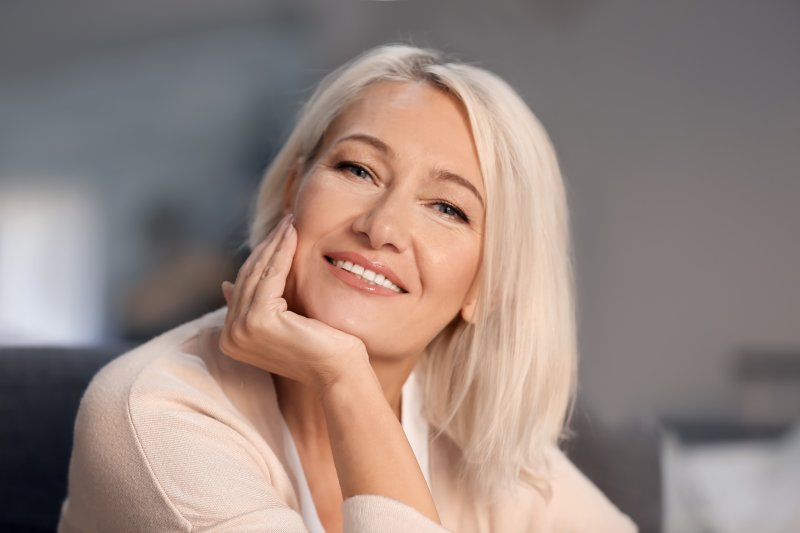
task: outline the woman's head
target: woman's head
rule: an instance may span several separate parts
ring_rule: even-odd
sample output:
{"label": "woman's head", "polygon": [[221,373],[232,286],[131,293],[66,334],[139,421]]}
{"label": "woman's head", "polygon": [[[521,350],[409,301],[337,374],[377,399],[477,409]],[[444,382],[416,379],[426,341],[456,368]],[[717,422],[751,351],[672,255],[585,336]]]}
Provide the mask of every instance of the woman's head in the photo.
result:
{"label": "woman's head", "polygon": [[[257,199],[256,214],[251,228],[250,244],[260,242],[279,218],[285,207],[303,193],[303,179],[316,173],[315,167],[341,135],[340,129],[381,92],[382,101],[415,88],[433,101],[438,94],[445,109],[447,102],[463,116],[463,129],[471,135],[472,156],[463,151],[464,141],[453,144],[463,147],[460,159],[454,150],[450,163],[477,189],[481,199],[479,221],[472,219],[479,238],[474,284],[458,283],[460,292],[450,308],[446,328],[438,323],[419,369],[426,385],[428,415],[432,423],[462,448],[469,472],[485,480],[504,481],[523,475],[537,481],[544,447],[559,437],[573,392],[576,360],[568,222],[564,190],[554,152],[545,131],[518,95],[503,80],[480,68],[444,59],[438,52],[405,46],[386,46],[369,51],[326,77],[301,112],[295,129],[265,174]],[[350,228],[367,233],[368,219]],[[464,249],[469,249],[466,231],[461,233]],[[352,175],[362,175],[360,170],[347,168]]]}

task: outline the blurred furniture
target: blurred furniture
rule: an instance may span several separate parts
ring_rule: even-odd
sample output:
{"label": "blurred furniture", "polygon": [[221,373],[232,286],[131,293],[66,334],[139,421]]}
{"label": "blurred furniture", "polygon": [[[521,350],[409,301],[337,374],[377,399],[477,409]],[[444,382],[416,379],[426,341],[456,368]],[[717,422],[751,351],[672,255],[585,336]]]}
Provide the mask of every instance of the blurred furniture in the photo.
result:
{"label": "blurred furniture", "polygon": [[81,396],[92,376],[113,357],[126,351],[126,347],[114,347],[83,349],[61,348],[0,348],[0,468],[0,532],[34,532],[53,531],[57,523],[61,503],[66,493],[67,467],[71,449],[73,424]]}
{"label": "blurred furniture", "polygon": [[[81,396],[92,376],[106,363],[129,348],[124,345],[100,348],[0,348],[0,502],[0,531],[10,533],[54,531],[61,505],[65,496],[68,462],[71,448],[73,423]],[[580,469],[621,509],[634,519],[642,532],[660,531],[661,514],[661,484],[658,435],[654,428],[635,426],[610,430],[593,423],[584,409],[579,408],[572,421],[577,436],[567,443],[567,452]]]}
{"label": "blurred furniture", "polygon": [[800,530],[800,460],[800,423],[788,424],[754,423],[731,420],[673,419],[663,420],[664,436],[662,447],[663,524],[665,533],[741,533],[755,531],[762,533],[795,533]]}
{"label": "blurred furniture", "polygon": [[800,418],[800,349],[749,349],[740,353],[734,367],[734,379],[737,386],[740,420],[750,426],[762,427],[795,425]]}

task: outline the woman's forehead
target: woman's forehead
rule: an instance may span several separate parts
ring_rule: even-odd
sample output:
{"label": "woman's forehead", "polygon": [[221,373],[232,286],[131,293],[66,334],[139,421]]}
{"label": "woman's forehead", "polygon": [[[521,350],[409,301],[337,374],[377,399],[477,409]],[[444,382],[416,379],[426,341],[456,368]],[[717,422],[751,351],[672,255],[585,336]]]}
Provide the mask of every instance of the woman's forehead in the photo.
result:
{"label": "woman's forehead", "polygon": [[379,126],[378,121],[390,117],[395,117],[422,112],[428,114],[428,119],[418,125],[421,127],[431,124],[438,120],[448,120],[458,123],[469,131],[470,129],[468,116],[464,107],[458,99],[444,90],[426,82],[380,81],[367,86],[342,112],[331,126],[332,128],[357,122],[364,122]]}

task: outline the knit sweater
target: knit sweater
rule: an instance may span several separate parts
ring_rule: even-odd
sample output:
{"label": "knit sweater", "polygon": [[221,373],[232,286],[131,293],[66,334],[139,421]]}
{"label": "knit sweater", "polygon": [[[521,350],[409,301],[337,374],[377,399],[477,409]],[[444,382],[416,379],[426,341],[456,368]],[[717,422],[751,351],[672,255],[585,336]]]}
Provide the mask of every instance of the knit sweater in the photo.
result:
{"label": "knit sweater", "polygon": [[[215,329],[222,327],[226,310],[222,309],[167,332],[110,363],[93,378],[82,400],[75,426],[74,444],[69,470],[68,496],[62,508],[59,532],[152,531],[243,531],[306,532],[298,497],[300,484],[290,463],[281,416],[271,374],[224,356],[210,339]],[[442,522],[442,527],[403,503],[377,495],[359,495],[345,499],[342,508],[345,532],[397,532],[436,533],[582,531],[629,532],[637,529],[555,446],[548,451],[552,497],[548,500],[526,485],[490,502],[477,497],[459,480],[460,452],[453,442],[441,435],[429,441],[429,472],[432,495]]]}

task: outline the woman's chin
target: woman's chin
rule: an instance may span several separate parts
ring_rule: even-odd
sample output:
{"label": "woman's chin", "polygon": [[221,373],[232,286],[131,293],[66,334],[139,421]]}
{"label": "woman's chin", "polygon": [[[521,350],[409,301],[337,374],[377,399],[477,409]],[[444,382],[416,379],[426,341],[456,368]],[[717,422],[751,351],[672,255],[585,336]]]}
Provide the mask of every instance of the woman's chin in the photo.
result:
{"label": "woman's chin", "polygon": [[381,320],[376,320],[376,315],[367,316],[357,313],[348,313],[340,307],[332,310],[316,309],[310,308],[305,316],[318,320],[338,330],[358,338],[365,344],[370,357],[400,357],[404,355],[398,349],[402,344],[402,339],[398,339],[388,331],[387,325]]}
{"label": "woman's chin", "polygon": [[320,321],[338,330],[353,336],[357,337],[367,344],[375,331],[382,331],[374,322],[356,314],[347,313],[344,309],[338,308],[339,309],[327,310],[309,309],[307,316]]}
{"label": "woman's chin", "polygon": [[[379,357],[402,358],[424,349],[424,345],[420,347],[408,345],[410,340],[421,332],[413,331],[410,335],[407,329],[417,329],[412,327],[403,329],[400,325],[404,318],[397,313],[391,316],[383,308],[380,312],[356,298],[350,298],[346,295],[330,294],[325,286],[302,292],[294,290],[288,291],[284,295],[291,310],[306,317],[320,321],[335,329],[356,337],[363,341],[371,357]],[[295,289],[298,285],[292,284],[290,288]]]}

